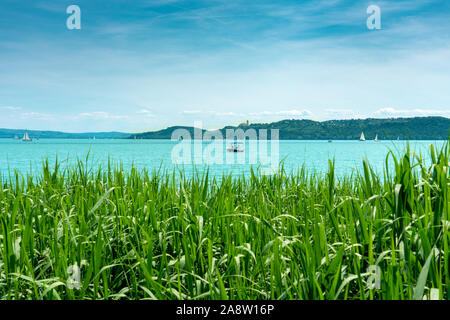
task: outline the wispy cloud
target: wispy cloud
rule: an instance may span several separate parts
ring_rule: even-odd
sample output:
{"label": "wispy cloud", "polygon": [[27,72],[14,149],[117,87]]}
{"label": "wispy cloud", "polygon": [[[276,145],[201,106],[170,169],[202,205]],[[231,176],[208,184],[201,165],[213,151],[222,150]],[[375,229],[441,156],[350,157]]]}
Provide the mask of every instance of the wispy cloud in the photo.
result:
{"label": "wispy cloud", "polygon": [[218,116],[231,117],[237,116],[239,115],[234,112],[215,112],[211,114]]}
{"label": "wispy cloud", "polygon": [[126,119],[130,116],[126,115],[116,115],[101,111],[96,111],[98,112],[92,112],[80,113],[78,116],[82,118],[86,118],[98,120],[107,119]]}
{"label": "wispy cloud", "polygon": [[139,110],[137,113],[137,114],[142,115],[148,118],[155,118],[156,116],[153,112],[153,111],[147,108],[146,108]]}
{"label": "wispy cloud", "polygon": [[375,114],[373,115],[380,116],[402,116],[406,117],[423,116],[449,116],[450,114],[450,109],[448,110],[421,109],[404,109],[386,108],[382,108],[373,113]]}
{"label": "wispy cloud", "polygon": [[326,115],[327,118],[334,119],[340,119],[357,118],[358,116],[356,112],[354,110],[350,109],[335,109],[331,108],[329,109],[325,109]]}
{"label": "wispy cloud", "polygon": [[24,112],[20,114],[20,115],[22,119],[41,120],[47,121],[56,119],[54,118],[56,117],[52,114],[37,112]]}
{"label": "wispy cloud", "polygon": [[300,110],[292,109],[294,110],[276,111],[266,111],[249,113],[250,116],[285,116],[304,117],[310,117],[314,114],[311,111],[307,110]]}
{"label": "wispy cloud", "polygon": [[292,109],[294,110],[274,111],[266,111],[245,113],[245,112],[221,111],[212,111],[190,110],[186,110],[181,113],[187,115],[203,115],[223,117],[243,117],[254,116],[258,117],[269,116],[285,116],[304,117],[308,117],[312,116],[312,112],[308,110],[300,110]]}
{"label": "wispy cloud", "polygon": [[0,109],[11,111],[18,111],[22,109],[21,107],[9,106],[0,106]]}
{"label": "wispy cloud", "polygon": [[181,113],[184,115],[196,115],[204,113],[203,111],[199,110],[185,110]]}
{"label": "wispy cloud", "polygon": [[184,115],[190,116],[195,115],[215,116],[222,117],[232,117],[245,115],[230,111],[214,111],[190,110],[185,110],[181,113]]}

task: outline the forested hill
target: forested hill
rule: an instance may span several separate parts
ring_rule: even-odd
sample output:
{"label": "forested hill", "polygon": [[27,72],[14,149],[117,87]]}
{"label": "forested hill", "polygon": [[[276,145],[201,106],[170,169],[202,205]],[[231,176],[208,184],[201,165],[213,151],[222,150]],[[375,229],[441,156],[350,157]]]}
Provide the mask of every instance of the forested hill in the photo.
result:
{"label": "forested hill", "polygon": [[[147,132],[138,134],[134,134],[130,136],[130,139],[135,139],[133,138],[140,139],[171,139],[172,137],[172,133],[177,130],[187,130],[192,138],[194,138],[194,128],[192,127],[180,126],[174,126],[166,129],[160,130],[159,131]],[[202,130],[203,134],[207,130]]]}
{"label": "forested hill", "polygon": [[[367,140],[373,139],[378,134],[379,140],[396,140],[397,138],[415,140],[445,140],[449,138],[450,128],[450,119],[442,117],[418,117],[416,118],[378,119],[348,120],[336,120],[320,122],[309,120],[284,120],[279,122],[244,125],[239,127],[229,126],[220,129],[224,138],[226,134],[226,129],[256,129],[257,133],[259,129],[279,129],[279,136],[281,140],[357,140],[363,131]],[[195,133],[192,127],[175,126],[163,130],[134,134],[130,134],[118,132],[76,133],[70,133],[51,131],[28,131],[31,138],[90,139],[94,138],[101,139],[171,139],[173,132],[177,129],[187,130],[193,138]],[[0,138],[12,138],[17,137],[21,138],[26,130],[0,129]]]}
{"label": "forested hill", "polygon": [[[378,119],[336,120],[320,122],[309,120],[287,120],[271,123],[250,124],[249,126],[243,126],[237,127],[229,126],[220,130],[225,138],[225,130],[241,128],[245,130],[250,129],[279,129],[279,136],[281,140],[356,140],[360,138],[361,132],[363,132],[367,140],[374,139],[377,134],[380,140],[395,140],[399,138],[403,140],[407,139],[412,140],[444,140],[449,138],[450,128],[450,119],[442,117],[418,117],[414,118]],[[188,127],[171,127],[163,130],[132,135],[131,138],[144,139],[171,139],[172,132],[176,129],[188,129],[192,136],[192,128]]]}

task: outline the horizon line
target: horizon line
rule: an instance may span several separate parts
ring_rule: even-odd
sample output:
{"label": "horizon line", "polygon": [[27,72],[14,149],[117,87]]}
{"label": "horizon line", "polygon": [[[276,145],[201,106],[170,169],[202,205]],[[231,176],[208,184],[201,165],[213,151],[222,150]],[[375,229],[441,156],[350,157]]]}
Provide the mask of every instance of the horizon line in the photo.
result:
{"label": "horizon line", "polygon": [[[58,133],[71,134],[90,134],[109,133],[128,134],[132,135],[165,130],[175,127],[198,128],[198,127],[186,125],[169,125],[169,126],[158,128],[160,129],[148,129],[133,131],[119,131],[115,130],[103,131],[96,131],[74,132],[58,130],[34,129],[12,128],[6,128],[2,127],[0,130],[9,130],[29,132],[31,131],[46,132]],[[248,126],[262,124],[271,124],[278,123],[286,121],[310,121],[314,122],[323,123],[334,121],[348,121],[381,120],[389,120],[412,119],[435,118],[441,118],[450,120],[450,117],[443,116],[405,116],[397,117],[381,118],[371,117],[361,118],[339,119],[319,120],[309,119],[305,118],[301,119],[288,118],[280,120],[265,122],[249,122]],[[245,123],[241,123],[237,125],[225,125],[221,128],[207,129],[203,127],[200,129],[207,131],[214,131],[223,129],[227,127],[240,127]],[[201,121],[193,121],[193,123],[198,122],[203,122]]]}

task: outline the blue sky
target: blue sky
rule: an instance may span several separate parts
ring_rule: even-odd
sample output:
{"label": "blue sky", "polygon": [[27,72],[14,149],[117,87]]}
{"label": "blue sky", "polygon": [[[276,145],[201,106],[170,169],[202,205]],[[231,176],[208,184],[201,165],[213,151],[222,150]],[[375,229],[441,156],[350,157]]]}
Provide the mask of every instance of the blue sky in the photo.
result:
{"label": "blue sky", "polygon": [[[253,122],[267,122],[285,119],[333,119],[435,115],[450,116],[450,0],[386,0],[382,1],[316,0],[297,1],[229,0],[186,1],[182,0],[110,0],[51,0],[0,0],[0,127],[57,130],[74,132],[115,130],[131,132],[158,129],[173,125],[191,125],[199,119],[207,129],[249,120]],[[81,8],[82,30],[67,30],[66,25],[66,8],[73,3]],[[382,17],[382,29],[371,31],[366,28],[367,7],[372,4],[379,5]]]}

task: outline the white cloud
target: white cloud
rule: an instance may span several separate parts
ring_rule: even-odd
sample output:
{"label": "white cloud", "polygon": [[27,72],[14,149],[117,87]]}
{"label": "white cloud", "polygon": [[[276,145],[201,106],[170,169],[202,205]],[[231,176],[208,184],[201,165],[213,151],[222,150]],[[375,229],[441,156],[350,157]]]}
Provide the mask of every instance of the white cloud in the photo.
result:
{"label": "white cloud", "polygon": [[237,116],[237,114],[233,112],[215,112],[211,114],[214,114],[212,115],[219,116]]}
{"label": "white cloud", "polygon": [[193,115],[205,113],[200,110],[184,110],[182,113],[186,115]]}
{"label": "white cloud", "polygon": [[25,119],[40,120],[53,120],[54,118],[54,116],[50,114],[41,113],[37,112],[25,112],[20,114],[21,118]]}
{"label": "white cloud", "polygon": [[212,116],[227,117],[231,117],[241,115],[243,114],[238,114],[234,112],[228,111],[210,111],[192,110],[186,110],[181,113],[184,115],[207,115]]}
{"label": "white cloud", "polygon": [[295,110],[275,111],[265,111],[253,113],[249,113],[250,116],[290,116],[305,117],[309,117],[313,115],[311,111],[307,110],[297,110],[293,109]]}
{"label": "white cloud", "polygon": [[373,113],[378,116],[403,116],[407,117],[422,116],[449,116],[450,114],[450,110],[444,110],[422,109],[404,109],[386,108],[382,108]]}
{"label": "white cloud", "polygon": [[268,117],[272,116],[281,117],[301,117],[303,118],[312,116],[312,112],[308,110],[300,110],[292,109],[294,110],[274,111],[265,111],[249,113],[240,112],[240,113],[235,112],[231,111],[213,111],[191,110],[186,110],[181,113],[184,115],[195,115],[203,116],[226,117],[238,117],[242,118],[253,117]]}
{"label": "white cloud", "polygon": [[125,119],[129,117],[125,115],[113,115],[106,112],[89,112],[87,113],[83,113],[79,114],[79,117],[85,118],[89,118],[98,120],[109,119]]}
{"label": "white cloud", "polygon": [[276,113],[277,115],[290,116],[296,116],[307,117],[312,116],[312,112],[308,110],[290,110],[286,111],[281,111]]}
{"label": "white cloud", "polygon": [[152,118],[156,117],[154,113],[150,110],[146,108],[139,110],[137,113],[145,116],[149,118]]}
{"label": "white cloud", "polygon": [[325,111],[328,116],[328,118],[339,119],[357,118],[358,116],[354,110],[350,109],[325,109]]}
{"label": "white cloud", "polygon": [[9,106],[3,106],[1,107],[0,108],[1,109],[2,109],[10,111],[17,111],[22,109],[21,107]]}
{"label": "white cloud", "polygon": [[328,113],[338,113],[347,114],[354,113],[354,110],[350,109],[326,109],[324,110]]}

